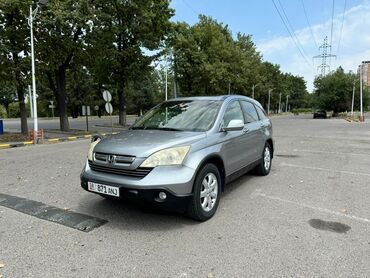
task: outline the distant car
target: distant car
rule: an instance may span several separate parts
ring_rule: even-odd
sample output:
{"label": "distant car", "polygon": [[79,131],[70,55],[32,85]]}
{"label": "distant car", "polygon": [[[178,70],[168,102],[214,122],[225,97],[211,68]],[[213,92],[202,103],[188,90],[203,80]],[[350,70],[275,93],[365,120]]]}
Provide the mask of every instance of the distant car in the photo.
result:
{"label": "distant car", "polygon": [[319,111],[314,112],[313,117],[314,119],[319,118],[323,118],[323,119],[327,118],[327,114],[326,111],[322,110],[317,110]]}
{"label": "distant car", "polygon": [[127,198],[156,204],[170,209],[183,207],[193,219],[204,221],[212,217],[216,211],[225,184],[254,169],[261,175],[268,175],[271,169],[274,147],[272,136],[272,125],[260,103],[250,98],[235,95],[228,96],[179,98],[162,103],[151,110],[140,119],[128,130],[116,135],[92,142],[87,161],[81,175],[81,185],[84,189],[109,198]]}

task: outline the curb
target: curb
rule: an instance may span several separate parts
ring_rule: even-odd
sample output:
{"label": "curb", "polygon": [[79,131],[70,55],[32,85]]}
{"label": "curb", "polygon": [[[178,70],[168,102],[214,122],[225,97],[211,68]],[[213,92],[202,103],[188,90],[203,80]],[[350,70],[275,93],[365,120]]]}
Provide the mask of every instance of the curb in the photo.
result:
{"label": "curb", "polygon": [[[89,134],[91,135],[73,136],[58,138],[46,139],[45,138],[44,143],[57,143],[62,142],[79,140],[84,139],[88,139],[92,137],[93,135]],[[26,141],[24,142],[16,143],[0,144],[0,150],[3,149],[14,148],[18,147],[22,147],[26,146],[33,145],[33,141]],[[118,132],[114,132],[112,133],[104,133],[98,135],[106,136],[118,134]]]}

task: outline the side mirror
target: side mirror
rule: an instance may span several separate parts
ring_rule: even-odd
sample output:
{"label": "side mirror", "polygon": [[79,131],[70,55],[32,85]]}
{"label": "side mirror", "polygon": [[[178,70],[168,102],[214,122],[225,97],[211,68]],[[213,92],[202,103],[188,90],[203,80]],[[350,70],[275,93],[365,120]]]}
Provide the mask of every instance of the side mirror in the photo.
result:
{"label": "side mirror", "polygon": [[222,126],[221,131],[225,132],[230,131],[235,131],[242,130],[244,127],[244,121],[239,119],[234,119],[230,121],[227,127],[223,127]]}

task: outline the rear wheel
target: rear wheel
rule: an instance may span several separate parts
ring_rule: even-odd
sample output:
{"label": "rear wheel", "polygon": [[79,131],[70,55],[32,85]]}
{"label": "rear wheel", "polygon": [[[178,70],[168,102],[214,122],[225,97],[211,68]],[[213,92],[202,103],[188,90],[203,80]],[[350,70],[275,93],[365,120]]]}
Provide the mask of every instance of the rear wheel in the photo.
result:
{"label": "rear wheel", "polygon": [[194,190],[193,195],[190,202],[188,210],[188,215],[192,218],[199,221],[205,221],[211,218],[215,213],[217,209],[219,202],[221,190],[221,179],[219,171],[217,167],[213,164],[206,164],[198,173],[194,185]]}
{"label": "rear wheel", "polygon": [[267,142],[266,142],[262,155],[261,161],[259,165],[256,167],[256,171],[258,174],[263,176],[268,175],[271,169],[272,159],[272,153],[270,144]]}

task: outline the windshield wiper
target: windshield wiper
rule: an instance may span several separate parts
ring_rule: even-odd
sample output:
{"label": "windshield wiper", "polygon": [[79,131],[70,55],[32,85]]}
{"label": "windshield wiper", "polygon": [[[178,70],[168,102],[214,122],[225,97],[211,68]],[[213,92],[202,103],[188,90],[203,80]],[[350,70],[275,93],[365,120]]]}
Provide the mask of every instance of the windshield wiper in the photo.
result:
{"label": "windshield wiper", "polygon": [[160,130],[171,131],[183,131],[185,130],[169,127],[159,127],[161,128],[156,128]]}

